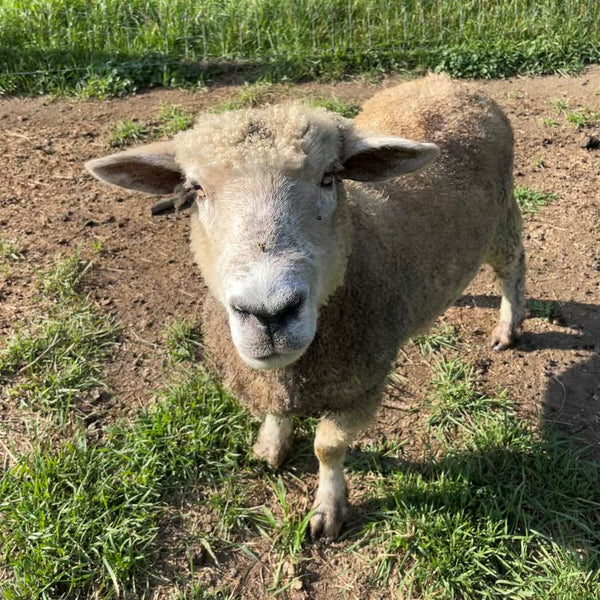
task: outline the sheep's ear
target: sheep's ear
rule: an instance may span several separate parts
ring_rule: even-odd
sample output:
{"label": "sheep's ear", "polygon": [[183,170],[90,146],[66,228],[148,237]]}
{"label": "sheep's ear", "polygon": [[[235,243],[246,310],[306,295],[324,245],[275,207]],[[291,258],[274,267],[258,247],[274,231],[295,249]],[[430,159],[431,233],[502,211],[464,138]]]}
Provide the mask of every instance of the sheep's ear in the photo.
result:
{"label": "sheep's ear", "polygon": [[343,168],[340,177],[358,181],[373,182],[380,181],[391,178],[417,170],[423,167],[436,157],[440,152],[437,145],[430,143],[421,143],[394,136],[362,135],[356,130],[351,129],[345,132],[343,153],[342,158]]}
{"label": "sheep's ear", "polygon": [[183,176],[175,161],[174,154],[174,146],[171,140],[138,147],[133,149],[86,162],[85,167],[93,176],[102,181],[118,186],[137,191],[160,195],[173,193],[176,186],[182,182]]}

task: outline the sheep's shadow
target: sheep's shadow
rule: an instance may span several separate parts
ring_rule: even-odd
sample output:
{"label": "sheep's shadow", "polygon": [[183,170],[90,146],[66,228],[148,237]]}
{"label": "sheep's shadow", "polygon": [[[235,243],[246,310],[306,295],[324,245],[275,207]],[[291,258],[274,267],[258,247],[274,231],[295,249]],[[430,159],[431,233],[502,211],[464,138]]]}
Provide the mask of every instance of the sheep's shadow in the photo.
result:
{"label": "sheep's shadow", "polygon": [[[516,348],[518,352],[529,353],[548,349],[568,353],[572,366],[561,372],[555,372],[556,366],[552,358],[548,358],[547,380],[542,417],[542,426],[555,428],[572,440],[575,445],[580,446],[582,441],[587,447],[588,455],[600,457],[600,305],[557,300],[554,304],[552,319],[559,324],[568,328],[568,331],[551,331],[539,333],[528,331],[526,321],[523,335]],[[470,305],[482,308],[498,308],[501,299],[496,296],[471,296],[462,297],[458,305]]]}

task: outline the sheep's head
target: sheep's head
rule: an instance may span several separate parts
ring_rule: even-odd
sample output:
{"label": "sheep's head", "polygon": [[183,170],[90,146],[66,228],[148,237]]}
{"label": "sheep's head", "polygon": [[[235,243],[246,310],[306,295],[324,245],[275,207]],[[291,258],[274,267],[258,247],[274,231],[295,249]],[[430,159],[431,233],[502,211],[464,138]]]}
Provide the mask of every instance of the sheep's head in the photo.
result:
{"label": "sheep's head", "polygon": [[342,180],[379,181],[419,169],[437,155],[438,147],[394,137],[365,134],[355,129],[350,122],[324,110],[310,110],[295,104],[234,112],[221,115],[203,114],[194,128],[179,134],[173,141],[153,144],[91,161],[85,166],[97,178],[126,188],[156,194],[172,194],[177,186],[197,195],[192,220],[193,249],[208,286],[227,311],[232,339],[242,359],[254,369],[276,369],[292,363],[304,353],[316,335],[318,310],[343,281],[350,242],[349,216]]}

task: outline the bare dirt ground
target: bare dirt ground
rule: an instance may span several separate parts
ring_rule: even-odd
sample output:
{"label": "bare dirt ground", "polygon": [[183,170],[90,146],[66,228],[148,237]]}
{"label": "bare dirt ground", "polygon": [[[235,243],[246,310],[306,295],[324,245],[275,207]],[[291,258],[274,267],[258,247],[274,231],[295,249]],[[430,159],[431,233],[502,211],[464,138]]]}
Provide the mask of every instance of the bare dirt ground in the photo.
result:
{"label": "bare dirt ground", "polygon": [[[128,98],[102,101],[0,98],[0,128],[3,146],[0,156],[0,237],[14,240],[27,259],[8,274],[0,272],[0,341],[15,322],[35,311],[31,284],[36,272],[48,266],[58,253],[81,247],[84,255],[91,255],[93,246],[102,243],[88,281],[92,297],[123,324],[120,344],[108,368],[114,414],[123,414],[144,404],[167,376],[158,349],[166,320],[177,317],[198,321],[206,289],[188,251],[188,214],[150,217],[151,198],[102,186],[83,171],[83,161],[111,152],[106,143],[109,129],[122,118],[152,119],[162,101],[175,104],[197,113],[235,93],[240,86],[214,86],[198,92],[158,90]],[[457,325],[465,358],[475,364],[488,389],[507,389],[525,418],[553,424],[570,436],[584,440],[590,454],[600,456],[600,150],[581,148],[581,132],[559,115],[553,100],[564,100],[572,107],[600,111],[600,67],[591,67],[578,77],[517,78],[505,81],[481,82],[481,87],[505,109],[513,125],[516,141],[515,184],[559,194],[557,199],[525,219],[525,242],[528,258],[528,298],[556,302],[553,319],[530,318],[524,322],[524,336],[517,347],[501,354],[487,348],[487,337],[497,317],[500,293],[489,269],[483,269],[460,301],[443,316],[443,321]],[[394,434],[407,439],[407,452],[418,454],[420,448],[411,448],[410,429],[418,427],[427,408],[425,391],[432,372],[415,347],[409,346],[399,355],[397,372],[405,383],[401,394],[391,391],[367,437]],[[345,101],[359,102],[398,80],[390,78],[376,84],[365,81],[281,87],[278,96],[334,95]],[[289,598],[327,597],[328,571],[336,567],[323,560],[314,596],[301,591]],[[259,583],[246,589],[246,597],[262,598]],[[560,123],[552,128],[542,123],[549,116]],[[305,481],[310,487],[315,469]]]}

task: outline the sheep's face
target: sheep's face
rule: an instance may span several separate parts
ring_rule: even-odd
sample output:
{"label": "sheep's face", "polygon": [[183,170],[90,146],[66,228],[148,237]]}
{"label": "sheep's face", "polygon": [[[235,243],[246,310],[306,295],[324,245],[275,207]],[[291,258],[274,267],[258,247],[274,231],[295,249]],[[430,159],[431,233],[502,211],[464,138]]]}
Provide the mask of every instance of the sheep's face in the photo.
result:
{"label": "sheep's face", "polygon": [[182,133],[166,146],[154,145],[91,162],[87,166],[94,175],[112,183],[148,192],[169,193],[178,185],[197,196],[192,218],[192,247],[208,286],[227,311],[232,339],[241,358],[253,369],[277,369],[292,363],[306,351],[315,336],[319,309],[343,281],[350,244],[349,216],[342,181],[343,177],[363,181],[380,180],[419,168],[436,155],[438,149],[430,144],[420,144],[397,138],[362,135],[353,129],[350,122],[325,111],[311,111],[298,106],[276,107],[218,115],[204,115],[193,129]]}

